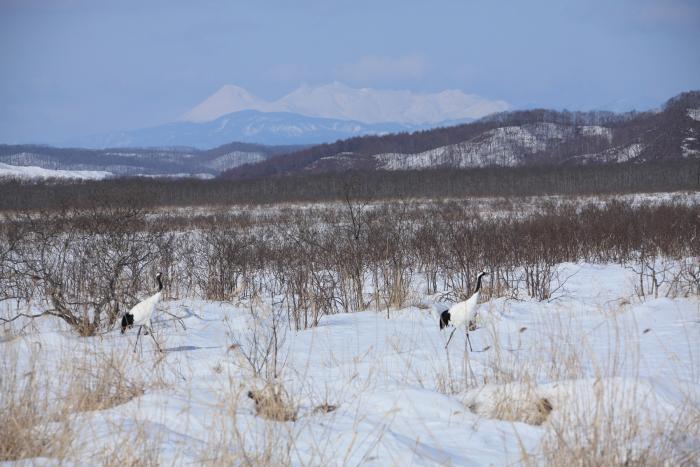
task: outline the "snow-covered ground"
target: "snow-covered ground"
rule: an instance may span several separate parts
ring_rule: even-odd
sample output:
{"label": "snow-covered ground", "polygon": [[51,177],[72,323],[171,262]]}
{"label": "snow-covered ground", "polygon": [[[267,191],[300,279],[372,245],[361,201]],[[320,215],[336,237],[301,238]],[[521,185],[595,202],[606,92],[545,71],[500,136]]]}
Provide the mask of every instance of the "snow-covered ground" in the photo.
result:
{"label": "snow-covered ground", "polygon": [[[137,459],[163,464],[372,465],[507,465],[552,462],[552,455],[567,459],[563,447],[587,449],[589,455],[612,460],[610,446],[620,451],[617,460],[636,459],[650,446],[669,438],[674,455],[693,456],[700,451],[698,408],[700,404],[700,303],[696,297],[640,300],[634,293],[635,274],[619,265],[564,264],[560,276],[569,278],[551,301],[493,299],[481,305],[478,329],[470,334],[475,352],[468,352],[464,332],[457,332],[446,352],[447,333],[440,331],[428,305],[437,299],[415,291],[421,302],[401,310],[366,311],[322,317],[319,327],[298,332],[290,330],[272,299],[226,303],[187,299],[162,302],[155,318],[155,334],[165,352],[159,355],[148,335],[137,353],[132,352],[137,330],[122,336],[117,329],[99,337],[79,338],[51,317],[7,326],[0,346],[3,362],[15,355],[17,372],[24,374],[34,361],[50,369],[45,377],[58,378],[56,368],[97,355],[111,355],[126,368],[125,380],[145,380],[144,392],[118,406],[78,414],[69,421],[72,444],[80,462],[100,463],[122,451],[135,450]],[[295,421],[272,421],[256,415],[255,403],[246,395],[273,382],[297,416]],[[669,458],[670,465],[677,465],[678,458]]]}
{"label": "snow-covered ground", "polygon": [[61,178],[84,179],[98,180],[113,176],[112,173],[105,171],[79,170],[59,170],[47,169],[36,166],[19,166],[0,163],[0,178]]}

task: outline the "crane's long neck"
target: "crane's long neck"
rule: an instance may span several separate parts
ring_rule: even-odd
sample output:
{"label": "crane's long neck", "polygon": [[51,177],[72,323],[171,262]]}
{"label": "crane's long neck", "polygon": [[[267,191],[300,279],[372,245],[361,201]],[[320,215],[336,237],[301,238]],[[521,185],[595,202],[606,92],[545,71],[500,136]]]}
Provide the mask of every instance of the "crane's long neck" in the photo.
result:
{"label": "crane's long neck", "polygon": [[474,293],[477,294],[480,292],[482,281],[483,274],[480,274],[477,279],[477,284]]}
{"label": "crane's long neck", "polygon": [[163,286],[160,275],[156,276],[156,277],[158,284],[158,292],[162,291],[163,287]]}

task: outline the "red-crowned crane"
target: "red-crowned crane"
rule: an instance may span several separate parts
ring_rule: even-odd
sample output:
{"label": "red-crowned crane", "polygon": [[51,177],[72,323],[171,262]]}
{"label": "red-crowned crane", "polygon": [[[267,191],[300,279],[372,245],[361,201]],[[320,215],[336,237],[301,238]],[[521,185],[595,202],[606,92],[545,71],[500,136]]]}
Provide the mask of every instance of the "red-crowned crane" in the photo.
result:
{"label": "red-crowned crane", "polygon": [[469,327],[476,317],[479,305],[478,303],[483,276],[488,275],[484,270],[478,274],[476,287],[472,296],[466,300],[452,305],[449,309],[441,313],[439,323],[441,329],[453,324],[454,328],[444,348],[446,349],[455,331],[462,325],[467,325],[467,340],[469,344],[470,351],[473,351],[469,337]]}
{"label": "red-crowned crane", "polygon": [[162,351],[153,334],[151,326],[151,318],[157,304],[161,300],[163,285],[161,280],[162,274],[159,272],[156,276],[156,280],[158,284],[158,291],[153,295],[145,299],[137,304],[123,316],[121,323],[121,333],[124,334],[128,327],[140,326],[136,341],[134,348],[134,352],[136,352],[136,348],[142,330],[145,326],[147,332],[152,338],[160,352]]}

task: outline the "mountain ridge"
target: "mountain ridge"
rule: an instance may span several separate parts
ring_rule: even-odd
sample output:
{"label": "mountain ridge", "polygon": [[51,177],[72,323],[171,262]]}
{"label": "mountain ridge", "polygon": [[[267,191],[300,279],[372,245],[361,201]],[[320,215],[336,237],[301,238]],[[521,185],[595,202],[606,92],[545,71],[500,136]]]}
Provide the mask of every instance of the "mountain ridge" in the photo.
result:
{"label": "mountain ridge", "polygon": [[[261,161],[277,154],[295,151],[300,146],[268,146],[233,142],[208,150],[200,150],[193,148],[114,148],[100,149],[78,148],[62,148],[43,145],[0,145],[0,164],[6,164],[0,172],[0,176],[13,176],[19,174],[39,173],[46,177],[55,176],[70,176],[70,172],[101,172],[103,176],[187,176],[214,177],[222,171],[246,163]],[[45,171],[62,171],[67,173],[51,173]],[[37,169],[32,172],[29,167]]]}
{"label": "mountain ridge", "polygon": [[354,136],[370,134],[383,134],[402,131],[414,131],[426,127],[414,125],[397,123],[365,123],[357,121],[303,116],[289,112],[263,112],[256,110],[240,110],[207,122],[175,122],[148,128],[95,135],[68,141],[64,145],[101,149],[119,147],[164,147],[185,146],[204,150],[234,141],[253,144],[274,145],[304,145],[325,143]]}
{"label": "mountain ridge", "polygon": [[290,154],[280,155],[256,164],[245,164],[224,172],[222,176],[228,178],[251,178],[299,173],[349,170],[408,170],[428,168],[461,168],[535,165],[640,162],[669,159],[700,158],[700,91],[689,91],[669,99],[660,111],[616,113],[607,111],[576,112],[541,109],[514,111],[488,116],[474,122],[450,127],[381,136],[366,136],[315,146]]}
{"label": "mountain ridge", "polygon": [[200,176],[239,179],[307,173],[324,173],[348,170],[379,170],[383,171],[552,165],[570,165],[700,159],[700,91],[690,91],[671,98],[660,110],[618,114],[608,111],[576,112],[542,109],[513,111],[491,115],[470,123],[415,131],[402,130],[384,135],[359,136],[318,145],[296,145],[268,146],[249,143],[233,142],[208,150],[172,145],[168,147],[91,149],[85,148],[65,148],[37,145],[0,145],[0,164],[9,164],[5,172],[24,173],[40,172],[15,167],[33,167],[50,170],[110,172],[113,176]]}
{"label": "mountain ridge", "polygon": [[404,90],[382,90],[370,88],[354,88],[338,82],[316,86],[303,85],[278,99],[270,101],[256,97],[243,88],[235,85],[225,85],[192,109],[183,116],[183,120],[198,122],[205,122],[213,120],[225,114],[245,110],[256,110],[264,112],[289,112],[309,117],[328,118],[361,122],[367,124],[385,123],[406,124],[421,126],[435,125],[448,120],[471,120],[496,112],[506,110],[510,107],[507,102],[500,100],[491,100],[455,89],[450,89],[434,93],[420,93]]}

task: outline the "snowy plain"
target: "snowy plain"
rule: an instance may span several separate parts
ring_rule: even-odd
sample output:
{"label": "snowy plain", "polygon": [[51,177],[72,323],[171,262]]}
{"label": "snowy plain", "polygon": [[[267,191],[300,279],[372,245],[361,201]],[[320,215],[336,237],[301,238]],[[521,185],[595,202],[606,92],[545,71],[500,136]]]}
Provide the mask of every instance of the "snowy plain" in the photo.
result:
{"label": "snowy plain", "polygon": [[48,169],[36,166],[22,166],[0,163],[0,178],[18,178],[25,179],[48,178],[65,178],[74,179],[97,180],[105,179],[114,175],[110,172],[105,171],[83,170],[60,170]]}
{"label": "snowy plain", "polygon": [[[169,298],[160,304],[154,319],[155,335],[165,351],[158,354],[151,339],[145,336],[133,353],[136,329],[121,336],[118,329],[97,337],[80,338],[52,317],[6,326],[0,348],[5,363],[15,356],[17,373],[27,372],[38,361],[48,370],[93,355],[113,355],[126,367],[126,378],[145,382],[144,391],[121,405],[80,413],[71,419],[73,461],[79,464],[110,463],[121,450],[139,449],[142,462],[166,465],[214,464],[323,465],[506,465],[551,463],[552,450],[563,439],[573,446],[598,437],[625,435],[632,425],[634,433],[620,446],[630,458],[664,433],[673,432],[689,415],[697,424],[700,401],[700,303],[697,298],[640,298],[634,294],[635,273],[620,265],[560,264],[563,285],[549,301],[497,298],[481,304],[477,330],[470,333],[475,352],[468,352],[464,331],[456,333],[446,352],[447,332],[441,332],[430,305],[441,298],[416,289],[414,305],[400,310],[375,310],[324,316],[316,328],[294,332],[276,310],[275,296],[256,301],[224,302]],[[247,391],[261,390],[271,382],[283,389],[284,398],[296,413],[296,421],[275,421],[258,416]],[[697,427],[674,434],[671,464],[696,462],[700,446]],[[26,459],[24,464],[53,464],[52,459]],[[269,343],[277,341],[274,353],[264,353]]]}

